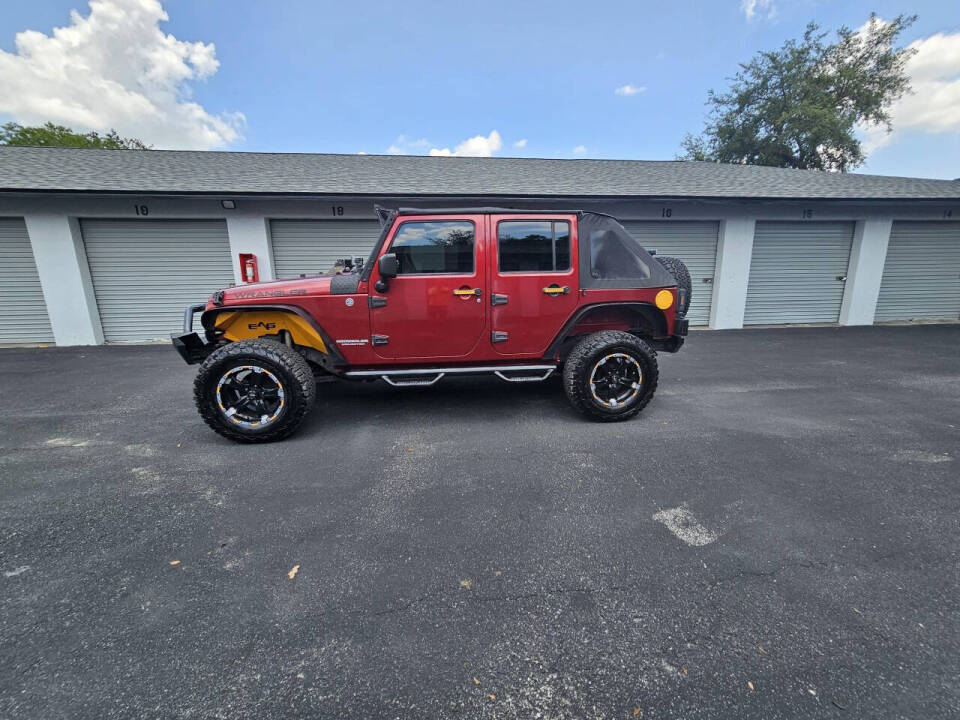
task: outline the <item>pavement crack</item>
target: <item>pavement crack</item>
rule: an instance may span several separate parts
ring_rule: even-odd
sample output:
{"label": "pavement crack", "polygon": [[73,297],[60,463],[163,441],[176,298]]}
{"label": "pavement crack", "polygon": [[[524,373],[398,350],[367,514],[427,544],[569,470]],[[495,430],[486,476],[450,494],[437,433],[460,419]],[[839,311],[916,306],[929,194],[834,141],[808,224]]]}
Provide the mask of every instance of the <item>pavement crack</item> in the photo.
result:
{"label": "pavement crack", "polygon": [[380,617],[400,613],[411,609],[418,605],[422,604],[439,595],[443,595],[445,591],[441,589],[425,594],[403,603],[399,603],[395,606],[373,611],[366,609],[354,609],[347,612],[351,615],[357,615],[367,617]]}

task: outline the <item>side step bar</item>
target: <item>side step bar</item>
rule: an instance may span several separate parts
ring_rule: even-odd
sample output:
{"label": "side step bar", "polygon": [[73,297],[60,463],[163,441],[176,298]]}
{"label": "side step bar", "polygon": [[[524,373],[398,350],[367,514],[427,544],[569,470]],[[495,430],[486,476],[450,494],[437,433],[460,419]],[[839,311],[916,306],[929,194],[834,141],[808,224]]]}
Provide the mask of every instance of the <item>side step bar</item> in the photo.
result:
{"label": "side step bar", "polygon": [[473,375],[492,374],[507,382],[537,382],[545,380],[556,370],[556,365],[518,365],[514,366],[485,366],[442,368],[422,368],[387,370],[371,370],[349,371],[343,375],[348,378],[378,378],[395,387],[422,386],[431,386],[448,374],[465,375]]}
{"label": "side step bar", "polygon": [[494,374],[501,379],[507,382],[539,382],[547,379],[554,371],[556,367],[550,367],[544,371],[542,375],[525,375],[514,377],[509,377],[505,375],[503,370],[497,370]]}
{"label": "side step bar", "polygon": [[390,375],[381,375],[381,378],[390,385],[396,387],[425,386],[430,386],[434,384],[444,377],[445,373],[441,372],[435,375],[432,379],[422,378],[424,379],[416,379],[396,380],[392,379]]}

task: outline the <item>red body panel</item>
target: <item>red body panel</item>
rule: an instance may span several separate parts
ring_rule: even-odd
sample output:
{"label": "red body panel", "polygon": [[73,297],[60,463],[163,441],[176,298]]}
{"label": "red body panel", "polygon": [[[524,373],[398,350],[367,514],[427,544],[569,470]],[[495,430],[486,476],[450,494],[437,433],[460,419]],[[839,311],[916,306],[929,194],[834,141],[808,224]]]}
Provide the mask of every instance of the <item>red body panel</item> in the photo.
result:
{"label": "red body panel", "polygon": [[[462,215],[403,216],[398,218],[379,254],[387,253],[398,227],[404,222],[441,219],[474,221],[476,229],[474,273],[461,275],[404,275],[388,280],[388,289],[380,294],[373,288],[380,275],[375,264],[368,282],[360,282],[355,295],[330,295],[331,275],[264,282],[223,290],[222,305],[207,304],[207,310],[246,306],[290,306],[303,309],[320,325],[350,366],[355,368],[434,364],[445,365],[504,363],[541,358],[569,319],[585,307],[614,303],[646,303],[655,308],[655,296],[664,288],[580,290],[579,286],[577,216],[573,214],[488,215],[466,213]],[[496,242],[497,221],[507,219],[569,220],[571,224],[571,270],[553,273],[499,273]],[[574,328],[574,334],[609,329],[629,329],[623,313],[598,311]],[[663,313],[666,321],[666,337],[674,333],[676,287],[671,288],[674,304]],[[570,288],[569,294],[545,295],[543,288],[554,283]],[[480,296],[454,296],[454,289],[480,289]],[[384,307],[369,307],[368,295],[386,297]],[[508,296],[507,305],[491,305],[491,293]],[[507,332],[507,342],[492,343],[491,331]],[[372,334],[389,336],[387,345],[373,347]]]}

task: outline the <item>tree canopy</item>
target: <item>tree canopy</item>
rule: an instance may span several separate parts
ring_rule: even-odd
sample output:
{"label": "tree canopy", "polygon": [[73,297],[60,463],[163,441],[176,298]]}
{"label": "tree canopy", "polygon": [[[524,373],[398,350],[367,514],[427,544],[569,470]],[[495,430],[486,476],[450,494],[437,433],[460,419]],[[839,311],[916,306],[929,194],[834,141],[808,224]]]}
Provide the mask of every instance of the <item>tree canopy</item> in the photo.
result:
{"label": "tree canopy", "polygon": [[101,148],[149,150],[151,148],[138,139],[121,137],[114,129],[102,135],[95,132],[81,133],[76,132],[67,127],[48,122],[41,126],[22,126],[16,123],[11,122],[0,126],[0,145]]}
{"label": "tree canopy", "polygon": [[905,67],[914,50],[894,47],[899,36],[917,17],[901,15],[886,23],[873,15],[859,32],[841,26],[832,43],[816,23],[809,23],[801,40],[790,40],[777,50],[760,52],[731,78],[729,90],[724,93],[708,92],[710,111],[704,132],[699,136],[687,135],[683,141],[681,159],[839,171],[844,172],[862,165],[866,157],[856,133],[857,126],[880,126],[892,131],[890,111],[893,103],[911,90]]}

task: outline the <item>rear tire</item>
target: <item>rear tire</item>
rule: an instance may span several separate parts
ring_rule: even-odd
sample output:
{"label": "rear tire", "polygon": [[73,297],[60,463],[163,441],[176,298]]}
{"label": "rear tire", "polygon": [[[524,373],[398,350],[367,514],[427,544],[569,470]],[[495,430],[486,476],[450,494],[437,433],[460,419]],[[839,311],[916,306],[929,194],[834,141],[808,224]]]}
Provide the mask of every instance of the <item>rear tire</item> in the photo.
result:
{"label": "rear tire", "polygon": [[638,414],[652,399],[658,383],[658,369],[656,353],[646,342],[627,332],[610,330],[587,335],[575,346],[566,360],[563,374],[564,388],[572,406],[592,420],[606,422],[627,420]]}
{"label": "rear tire", "polygon": [[215,432],[236,442],[249,443],[271,442],[290,436],[299,426],[314,402],[316,389],[311,367],[299,353],[283,344],[272,340],[257,339],[230,343],[215,350],[202,364],[194,384],[195,403],[202,418]]}
{"label": "rear tire", "polygon": [[658,256],[654,257],[673,277],[678,287],[686,289],[685,299],[682,305],[678,307],[678,312],[682,315],[686,315],[692,295],[692,280],[688,268],[679,258],[668,256]]}

